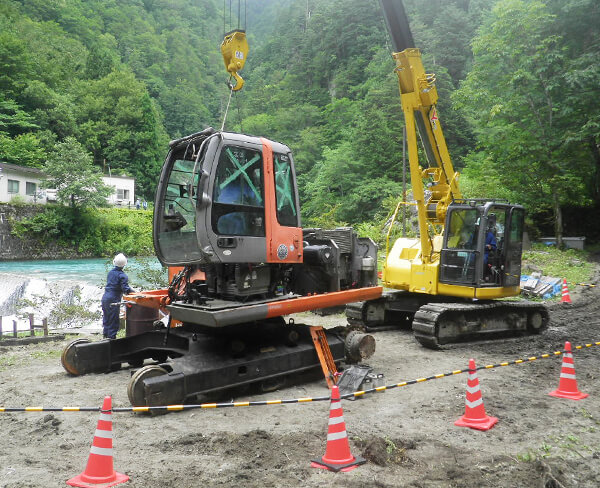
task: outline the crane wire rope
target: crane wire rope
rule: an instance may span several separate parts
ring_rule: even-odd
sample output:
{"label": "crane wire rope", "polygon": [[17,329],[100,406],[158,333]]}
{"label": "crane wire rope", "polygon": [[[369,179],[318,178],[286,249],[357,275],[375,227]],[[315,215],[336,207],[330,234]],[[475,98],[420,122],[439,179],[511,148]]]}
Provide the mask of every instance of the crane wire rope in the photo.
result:
{"label": "crane wire rope", "polygon": [[[231,75],[227,83],[230,90],[228,99],[221,126],[221,132],[224,130],[234,90],[234,87],[231,81],[233,77]],[[226,4],[227,0],[223,0],[223,36],[227,34],[226,21],[227,6]],[[232,18],[232,6],[233,0],[229,0],[229,29],[231,30],[233,25]],[[240,106],[241,106],[239,98],[237,98],[237,103],[238,115],[240,127],[240,131],[242,131],[242,119]],[[241,15],[241,0],[238,0],[238,16],[237,29],[240,29]],[[244,0],[244,30],[246,29],[247,15],[247,5],[246,0]]]}
{"label": "crane wire rope", "polygon": [[222,124],[221,127],[221,133],[224,129],[225,125],[231,100],[233,92],[233,86],[229,81],[228,83],[230,90],[228,100],[223,118]]}

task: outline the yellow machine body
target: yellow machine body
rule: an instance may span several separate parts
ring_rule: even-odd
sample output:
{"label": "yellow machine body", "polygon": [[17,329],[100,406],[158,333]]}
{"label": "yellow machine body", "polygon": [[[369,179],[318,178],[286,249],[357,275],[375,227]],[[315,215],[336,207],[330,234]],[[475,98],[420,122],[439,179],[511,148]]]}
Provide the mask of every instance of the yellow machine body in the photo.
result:
{"label": "yellow machine body", "polygon": [[[490,299],[514,296],[520,293],[520,286],[490,286],[480,287],[457,284],[440,283],[440,253],[442,249],[447,211],[451,202],[463,199],[458,185],[459,175],[453,168],[436,107],[438,97],[434,75],[425,72],[419,48],[408,48],[394,54],[402,107],[406,126],[406,138],[413,195],[418,215],[419,235],[418,239],[399,238],[390,249],[388,244],[382,278],[385,287],[417,293],[479,299]],[[427,164],[422,164],[419,158],[417,127],[421,138]],[[430,183],[425,188],[424,179]]]}
{"label": "yellow machine body", "polygon": [[442,236],[435,236],[433,240],[433,258],[431,262],[425,263],[421,254],[421,243],[419,239],[403,238],[397,239],[392,248],[388,253],[384,267],[382,280],[385,287],[417,293],[477,299],[490,299],[514,296],[520,293],[520,286],[500,287],[477,287],[439,283],[439,267],[440,263],[439,256]]}

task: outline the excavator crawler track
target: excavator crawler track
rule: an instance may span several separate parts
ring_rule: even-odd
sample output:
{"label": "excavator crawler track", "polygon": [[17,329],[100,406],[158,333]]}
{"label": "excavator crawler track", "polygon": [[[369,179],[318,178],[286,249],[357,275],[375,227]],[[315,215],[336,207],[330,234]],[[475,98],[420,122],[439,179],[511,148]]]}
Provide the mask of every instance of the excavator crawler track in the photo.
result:
{"label": "excavator crawler track", "polygon": [[416,340],[427,348],[438,349],[445,344],[487,339],[499,339],[510,336],[536,334],[540,333],[547,328],[549,317],[546,307],[540,303],[524,301],[504,301],[498,300],[473,302],[461,301],[451,302],[425,301],[438,298],[424,295],[418,295],[402,292],[386,292],[381,299],[348,304],[346,308],[347,319],[351,327],[371,332],[400,328],[411,326]]}
{"label": "excavator crawler track", "polygon": [[549,317],[547,309],[541,304],[533,302],[515,301],[495,301],[479,303],[430,303],[423,306],[416,312],[412,324],[412,330],[417,341],[427,348],[438,349],[445,344],[475,340],[508,337],[518,335],[538,334],[547,328]]}

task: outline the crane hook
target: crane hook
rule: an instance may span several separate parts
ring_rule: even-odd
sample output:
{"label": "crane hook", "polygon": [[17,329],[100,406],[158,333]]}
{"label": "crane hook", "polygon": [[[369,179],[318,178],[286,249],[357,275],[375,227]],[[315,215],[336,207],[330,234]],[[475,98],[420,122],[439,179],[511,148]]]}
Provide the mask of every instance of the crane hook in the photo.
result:
{"label": "crane hook", "polygon": [[[221,51],[226,69],[231,75],[229,83],[233,91],[240,91],[244,84],[244,81],[238,73],[244,66],[249,49],[248,43],[246,37],[245,30],[237,29],[226,34],[221,45]],[[236,80],[235,86],[231,85],[231,77]]]}

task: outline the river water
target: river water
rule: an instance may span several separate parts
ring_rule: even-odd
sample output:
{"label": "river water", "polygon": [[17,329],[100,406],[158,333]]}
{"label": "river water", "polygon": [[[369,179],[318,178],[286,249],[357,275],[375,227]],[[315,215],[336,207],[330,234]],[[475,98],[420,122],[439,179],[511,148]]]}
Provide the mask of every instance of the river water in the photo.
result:
{"label": "river water", "polygon": [[[79,328],[85,332],[101,332],[101,309],[100,302],[107,273],[112,267],[112,259],[75,259],[73,260],[52,260],[0,262],[0,314],[4,334],[13,330],[13,321],[16,321],[18,330],[25,330],[29,328],[28,313],[34,313],[36,324],[40,324],[44,317],[48,318],[49,327],[54,329]],[[147,281],[167,277],[159,262],[154,257],[137,260],[131,257],[125,270],[129,277],[130,285],[136,289],[156,288],[156,283]]]}

